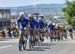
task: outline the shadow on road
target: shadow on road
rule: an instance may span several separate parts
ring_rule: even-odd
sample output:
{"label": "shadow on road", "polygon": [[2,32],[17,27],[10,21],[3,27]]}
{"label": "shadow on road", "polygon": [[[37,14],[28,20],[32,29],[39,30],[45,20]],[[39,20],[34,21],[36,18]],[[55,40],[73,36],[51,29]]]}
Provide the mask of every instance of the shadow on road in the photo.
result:
{"label": "shadow on road", "polygon": [[45,51],[47,49],[51,49],[50,46],[53,46],[57,44],[54,43],[44,43],[40,46],[41,45],[37,46],[34,46],[33,49],[27,49],[24,51]]}
{"label": "shadow on road", "polygon": [[46,51],[44,49],[38,48],[35,48],[31,49],[27,49],[24,51]]}
{"label": "shadow on road", "polygon": [[40,46],[53,46],[57,44],[54,43],[44,43]]}

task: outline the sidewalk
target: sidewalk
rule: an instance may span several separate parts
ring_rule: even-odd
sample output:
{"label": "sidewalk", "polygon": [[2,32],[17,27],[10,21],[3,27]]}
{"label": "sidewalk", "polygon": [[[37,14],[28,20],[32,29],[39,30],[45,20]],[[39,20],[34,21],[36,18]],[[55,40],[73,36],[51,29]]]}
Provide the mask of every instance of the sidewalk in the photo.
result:
{"label": "sidewalk", "polygon": [[49,38],[47,39],[48,38],[44,38],[44,42],[42,43],[71,43],[75,43],[75,36],[73,40],[69,39],[71,38],[69,36],[67,40],[64,39],[63,41],[58,41],[58,40],[55,42],[56,41],[51,42]]}
{"label": "sidewalk", "polygon": [[17,43],[18,42],[18,38],[8,38],[0,40],[0,43]]}
{"label": "sidewalk", "polygon": [[[64,39],[63,41],[61,41],[58,42],[58,39],[56,42],[52,41],[54,42],[51,42],[49,38],[47,39],[45,36],[44,38],[44,42],[42,43],[71,43],[75,43],[75,36],[73,40],[69,39],[71,38],[69,36],[67,40]],[[11,39],[5,39],[0,41],[0,43],[18,43],[19,39],[17,38],[13,38]]]}

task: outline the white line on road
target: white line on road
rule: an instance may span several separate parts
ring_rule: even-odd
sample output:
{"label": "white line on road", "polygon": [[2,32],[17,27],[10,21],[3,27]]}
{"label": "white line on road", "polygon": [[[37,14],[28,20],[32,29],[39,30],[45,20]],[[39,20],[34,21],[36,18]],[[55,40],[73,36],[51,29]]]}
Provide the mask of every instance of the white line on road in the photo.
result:
{"label": "white line on road", "polygon": [[13,46],[14,45],[10,45],[6,46],[0,47],[0,49],[3,49],[8,48]]}

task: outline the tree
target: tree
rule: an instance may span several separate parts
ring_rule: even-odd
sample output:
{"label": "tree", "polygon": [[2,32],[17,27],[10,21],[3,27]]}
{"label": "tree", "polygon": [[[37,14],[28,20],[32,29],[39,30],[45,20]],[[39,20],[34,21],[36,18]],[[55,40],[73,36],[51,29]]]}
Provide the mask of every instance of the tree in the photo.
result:
{"label": "tree", "polygon": [[73,17],[75,17],[75,1],[71,1],[71,2],[67,0],[66,1],[66,6],[67,7],[63,8],[64,14],[66,18],[66,21],[69,23],[67,24],[73,25],[71,24],[75,23],[75,21],[73,21]]}

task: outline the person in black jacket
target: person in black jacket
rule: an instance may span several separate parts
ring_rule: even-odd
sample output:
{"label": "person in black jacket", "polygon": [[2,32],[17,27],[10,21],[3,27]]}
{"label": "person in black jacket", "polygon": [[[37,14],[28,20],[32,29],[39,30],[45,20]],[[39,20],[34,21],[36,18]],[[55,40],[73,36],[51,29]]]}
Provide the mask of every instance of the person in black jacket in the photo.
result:
{"label": "person in black jacket", "polygon": [[71,39],[73,39],[73,29],[71,28],[70,27],[69,32]]}

